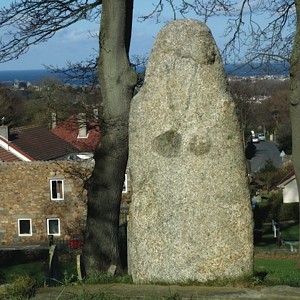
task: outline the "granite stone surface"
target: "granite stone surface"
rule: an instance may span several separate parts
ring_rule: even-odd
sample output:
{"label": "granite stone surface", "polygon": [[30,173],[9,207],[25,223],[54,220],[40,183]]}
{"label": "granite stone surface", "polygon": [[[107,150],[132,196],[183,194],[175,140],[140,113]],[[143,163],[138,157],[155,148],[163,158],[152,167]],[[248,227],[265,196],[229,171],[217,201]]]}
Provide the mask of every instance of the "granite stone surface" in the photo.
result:
{"label": "granite stone surface", "polygon": [[131,180],[132,201],[130,205],[128,235],[128,255],[129,270],[135,283],[162,282],[172,283],[192,281],[206,282],[221,277],[238,277],[251,272],[253,263],[253,230],[252,217],[241,134],[236,115],[233,101],[228,92],[227,81],[220,55],[209,28],[202,23],[194,20],[177,20],[166,25],[159,33],[150,56],[143,87],[133,99],[130,112],[129,169]]}

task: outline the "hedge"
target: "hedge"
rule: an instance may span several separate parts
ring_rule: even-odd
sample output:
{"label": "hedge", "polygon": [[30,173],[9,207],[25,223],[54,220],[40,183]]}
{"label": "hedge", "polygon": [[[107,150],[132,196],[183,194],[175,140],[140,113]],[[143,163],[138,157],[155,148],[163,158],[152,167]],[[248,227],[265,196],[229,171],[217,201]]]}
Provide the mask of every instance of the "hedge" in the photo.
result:
{"label": "hedge", "polygon": [[258,207],[254,211],[254,219],[255,221],[259,220],[263,223],[268,223],[274,220],[281,222],[286,221],[299,220],[299,203],[283,203],[282,193],[277,193],[271,195],[266,204],[258,204]]}

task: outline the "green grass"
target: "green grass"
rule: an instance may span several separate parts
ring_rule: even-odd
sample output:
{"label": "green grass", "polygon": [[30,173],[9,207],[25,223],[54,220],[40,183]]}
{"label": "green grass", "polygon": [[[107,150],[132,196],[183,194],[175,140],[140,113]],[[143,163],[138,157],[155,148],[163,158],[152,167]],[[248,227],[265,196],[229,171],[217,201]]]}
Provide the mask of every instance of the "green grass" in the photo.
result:
{"label": "green grass", "polygon": [[297,268],[297,263],[296,259],[254,259],[254,272],[255,276],[260,278],[262,284],[269,286],[278,285],[287,285],[295,287],[300,287],[300,272]]}
{"label": "green grass", "polygon": [[32,263],[31,263],[16,265],[9,267],[2,268],[0,271],[0,282],[2,283],[11,282],[15,280],[15,278],[26,275],[39,279],[45,275],[47,269],[47,265],[40,262],[34,262]]}
{"label": "green grass", "polygon": [[[296,268],[296,257],[291,259],[286,259],[280,258],[281,254],[274,259],[258,258],[254,259],[254,275],[244,280],[245,285],[252,285],[261,284],[270,286],[275,285],[286,285],[300,287],[300,273]],[[5,283],[14,282],[18,277],[27,276],[34,278],[39,286],[42,286],[48,274],[48,263],[34,262],[0,269],[0,284]],[[280,247],[276,244],[276,240],[270,224],[263,225],[263,231],[262,240],[255,245],[255,251],[261,251],[266,250],[272,252],[272,250],[278,250],[280,253],[289,254],[290,246],[285,244]],[[67,263],[61,263],[61,272],[62,276],[59,283],[63,285],[69,285],[77,282],[76,262],[75,261]],[[112,283],[132,283],[131,277],[126,275],[118,276],[111,276],[98,274],[84,281],[85,284]],[[283,223],[281,226],[281,235],[284,240],[298,240],[299,228],[298,224],[292,223]],[[86,295],[87,299],[109,299],[109,295],[100,295],[99,298],[87,298],[91,295]],[[215,286],[219,283],[215,281]]]}
{"label": "green grass", "polygon": [[[255,243],[255,249],[260,250],[273,250],[278,249],[285,250],[289,251],[291,246],[287,245],[283,245],[279,248],[278,244],[275,242],[277,241],[275,237],[274,238],[274,233],[270,224],[264,224],[263,228],[262,229],[263,235],[262,233],[262,238],[259,242]],[[281,238],[284,240],[288,241],[292,241],[299,240],[299,224],[297,223],[284,223],[280,225]],[[298,247],[297,245],[296,248]]]}
{"label": "green grass", "polygon": [[[254,272],[253,276],[242,278],[236,282],[238,284],[247,287],[258,285],[274,286],[275,285],[287,285],[295,287],[300,287],[300,271],[296,269],[297,263],[296,258],[292,259],[275,258],[275,259],[257,258],[254,261]],[[25,299],[29,293],[35,294],[35,281],[30,282],[30,278],[40,278],[45,276],[45,268],[47,265],[39,263],[31,263],[11,267],[4,270],[5,274],[11,279],[15,278],[12,285],[6,290],[7,294],[2,298],[0,293],[0,299]],[[104,292],[95,294],[83,290],[80,295],[74,295],[73,300],[109,300],[122,299],[118,297]],[[92,278],[94,279],[86,282],[92,284],[99,283],[110,283],[114,282],[131,283],[129,276],[109,277],[106,275],[99,275]],[[63,265],[66,273],[69,269],[68,277],[76,276],[74,272],[75,263]],[[151,298],[151,300],[156,299],[181,299],[175,295],[170,295],[170,297],[160,298]],[[224,282],[219,281],[206,285],[223,286]],[[25,296],[25,298],[14,297],[19,294]],[[13,298],[7,298],[7,295],[11,295]],[[68,280],[66,280],[64,284],[68,285]],[[23,275],[26,273],[32,276]]]}
{"label": "green grass", "polygon": [[113,276],[108,275],[99,273],[91,276],[85,280],[84,279],[84,283],[89,284],[102,284],[119,283],[132,284],[132,278],[131,276],[126,274]]}
{"label": "green grass", "polygon": [[286,240],[298,240],[299,238],[299,224],[294,224],[289,226],[285,225],[281,230],[281,234],[283,239]]}
{"label": "green grass", "polygon": [[[16,265],[10,267],[6,267],[0,270],[0,283],[8,283],[13,282],[17,278],[25,275],[36,279],[39,285],[43,285],[45,280],[48,275],[48,264],[40,262],[33,262],[24,264]],[[98,284],[121,283],[132,283],[132,279],[131,276],[125,274],[125,275],[110,276],[106,274],[95,274],[94,276],[90,276],[85,282],[87,284]],[[61,279],[57,283],[64,285],[68,285],[78,281],[77,278],[77,268],[75,260],[74,262],[62,263],[60,266]]]}
{"label": "green grass", "polygon": [[5,285],[5,288],[1,290],[0,297],[1,300],[27,300],[34,296],[35,295],[38,288],[38,285],[35,279],[36,278],[31,277],[27,275],[23,275],[25,276],[20,276],[16,278],[15,277],[15,281],[8,285]]}
{"label": "green grass", "polygon": [[[13,282],[17,278],[25,275],[31,277],[36,278],[39,285],[43,284],[46,277],[48,273],[48,264],[40,262],[34,262],[30,263],[22,264],[3,268],[0,271],[0,283]],[[70,263],[65,263],[61,264],[61,272],[64,279],[70,281],[71,276],[73,278],[76,273],[76,265],[74,261]]]}

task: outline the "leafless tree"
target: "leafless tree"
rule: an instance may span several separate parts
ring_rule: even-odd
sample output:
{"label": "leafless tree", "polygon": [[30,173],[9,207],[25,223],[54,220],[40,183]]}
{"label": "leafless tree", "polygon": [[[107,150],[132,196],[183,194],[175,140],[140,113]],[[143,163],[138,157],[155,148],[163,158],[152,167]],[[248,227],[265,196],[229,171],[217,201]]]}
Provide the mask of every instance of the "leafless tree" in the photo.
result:
{"label": "leafless tree", "polygon": [[249,82],[245,82],[240,80],[231,80],[229,85],[231,94],[234,101],[239,122],[242,132],[244,148],[245,150],[247,143],[247,136],[246,131],[251,123],[252,110],[253,106],[253,85],[249,84]]}
{"label": "leafless tree", "polygon": [[0,120],[1,124],[0,125],[5,125],[9,127],[12,127],[18,125],[23,112],[24,105],[22,99],[19,98],[17,94],[12,92],[8,87],[4,86],[0,87]]}

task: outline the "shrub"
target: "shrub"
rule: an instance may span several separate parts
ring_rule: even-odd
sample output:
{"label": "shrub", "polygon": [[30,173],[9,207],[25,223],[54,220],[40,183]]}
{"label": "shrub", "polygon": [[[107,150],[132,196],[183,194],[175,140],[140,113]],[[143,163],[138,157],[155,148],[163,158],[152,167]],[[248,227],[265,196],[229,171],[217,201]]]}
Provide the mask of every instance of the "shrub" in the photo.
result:
{"label": "shrub", "polygon": [[13,283],[9,284],[5,287],[4,296],[3,300],[4,299],[19,300],[28,299],[34,296],[37,290],[37,283],[35,279],[27,275],[24,275],[22,276],[17,277]]}
{"label": "shrub", "polygon": [[119,283],[123,283],[130,284],[133,282],[131,276],[126,274],[122,274],[114,276],[111,276],[105,273],[106,274],[100,273],[96,273],[86,278],[84,282],[87,284],[100,284]]}
{"label": "shrub", "polygon": [[282,203],[279,213],[279,220],[282,221],[299,220],[299,203]]}
{"label": "shrub", "polygon": [[263,223],[269,223],[273,221],[271,220],[276,220],[282,222],[284,221],[299,220],[299,203],[283,203],[283,198],[281,193],[273,193],[266,204],[260,204],[257,209],[254,213],[254,218],[260,218]]}
{"label": "shrub", "polygon": [[260,169],[258,173],[255,174],[255,178],[260,181],[263,186],[263,190],[264,189],[268,192],[277,186],[278,183],[292,168],[291,164],[284,167],[278,168],[275,167],[272,160],[268,159],[265,163],[264,167]]}
{"label": "shrub", "polygon": [[270,204],[270,209],[268,219],[269,217],[269,222],[273,220],[279,220],[279,218],[281,207],[283,204],[283,197],[281,193],[273,193],[269,199]]}

